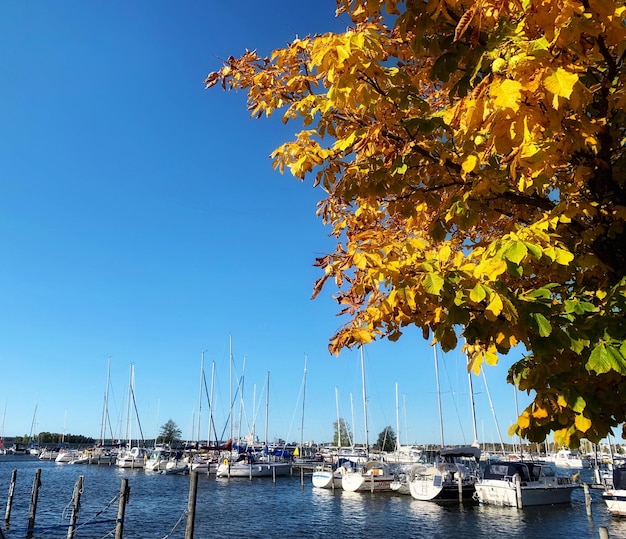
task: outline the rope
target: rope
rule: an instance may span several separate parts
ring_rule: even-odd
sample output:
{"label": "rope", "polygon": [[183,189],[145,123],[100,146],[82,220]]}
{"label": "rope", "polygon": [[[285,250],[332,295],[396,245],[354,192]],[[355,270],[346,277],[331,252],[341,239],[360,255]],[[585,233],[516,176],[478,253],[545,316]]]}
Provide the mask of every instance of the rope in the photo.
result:
{"label": "rope", "polygon": [[117,494],[105,507],[96,513],[89,519],[82,523],[78,524],[75,528],[76,529],[82,528],[84,526],[88,524],[94,519],[98,517],[111,507],[112,504],[119,499],[119,494]]}
{"label": "rope", "polygon": [[168,539],[173,534],[176,529],[181,523],[188,513],[188,509],[185,509],[182,513],[180,517],[174,526],[168,534],[162,537],[164,538],[161,539]]}

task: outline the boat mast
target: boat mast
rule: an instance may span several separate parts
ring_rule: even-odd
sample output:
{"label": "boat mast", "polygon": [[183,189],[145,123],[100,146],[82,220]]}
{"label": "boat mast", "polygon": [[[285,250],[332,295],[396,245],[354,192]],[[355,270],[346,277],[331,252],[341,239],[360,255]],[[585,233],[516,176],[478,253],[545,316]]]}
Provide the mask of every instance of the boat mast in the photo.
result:
{"label": "boat mast", "polygon": [[305,410],[306,385],[307,371],[307,366],[308,356],[309,355],[305,354],[304,370],[303,379],[303,390],[302,407],[301,430],[301,441],[300,445],[301,449],[300,451],[303,452],[303,441]]}
{"label": "boat mast", "polygon": [[435,365],[436,385],[438,401],[439,420],[440,426],[440,441],[441,447],[444,447],[444,436],[443,421],[441,400],[441,396],[439,378],[438,362],[437,353],[437,346],[435,342],[434,347],[434,359]]}
{"label": "boat mast", "polygon": [[219,440],[217,440],[217,432],[213,424],[214,419],[213,416],[213,409],[214,401],[213,403],[214,389],[215,367],[215,361],[212,362],[211,381],[211,387],[209,399],[209,406],[210,410],[209,415],[210,415],[208,432],[207,445],[210,446],[210,442],[212,426],[215,432],[216,440],[216,445],[219,445]]}
{"label": "boat mast", "polygon": [[36,424],[36,418],[38,406],[38,402],[39,398],[38,397],[34,410],[33,417],[31,425],[31,428],[29,436],[29,442],[31,442],[33,437],[33,432],[35,428]]}
{"label": "boat mast", "polygon": [[499,440],[500,444],[501,451],[503,456],[505,455],[505,450],[503,441],[498,422],[495,412],[495,410],[488,386],[484,369],[482,369],[483,379],[485,383],[485,387],[490,405],[490,406],[496,427]]}
{"label": "boat mast", "polygon": [[367,400],[365,378],[365,374],[364,355],[363,348],[362,344],[360,348],[361,356],[362,385],[362,389],[364,412],[365,441],[366,447],[366,454],[369,455],[369,442],[368,427],[367,404]]}
{"label": "boat mast", "polygon": [[205,351],[203,350],[201,354],[201,359],[200,380],[199,397],[198,420],[197,437],[196,439],[199,444],[200,438],[201,427],[202,405],[203,389],[204,367],[204,357]]}
{"label": "boat mast", "polygon": [[396,381],[395,386],[395,394],[396,416],[396,431],[397,435],[396,440],[396,451],[398,452],[401,446],[400,439],[400,432],[399,413],[398,390],[398,384]]}
{"label": "boat mast", "polygon": [[265,435],[265,445],[269,447],[268,431],[269,423],[268,424],[269,418],[269,400],[270,384],[269,386],[270,380],[270,373],[268,370],[267,375],[267,381],[266,398],[266,402]]}
{"label": "boat mast", "polygon": [[[340,448],[341,446],[341,423],[339,415],[339,407],[338,392],[338,388],[339,387],[335,386],[335,395],[336,405],[337,427],[337,431],[338,435],[337,440],[337,447]],[[5,405],[5,411],[6,409],[6,403]]]}
{"label": "boat mast", "polygon": [[232,335],[229,335],[229,402],[230,408],[229,417],[230,439],[233,440],[233,423],[232,419],[233,409],[233,365],[232,342]]}
{"label": "boat mast", "polygon": [[127,418],[126,431],[127,446],[127,450],[130,450],[132,446],[132,442],[131,435],[132,437],[131,417],[132,395],[132,388],[134,376],[134,365],[132,362],[130,365],[129,392],[128,390]]}
{"label": "boat mast", "polygon": [[[351,394],[350,392],[351,413],[353,429],[356,424],[355,422],[354,405],[354,400],[352,392]],[[354,433],[353,431],[352,436],[350,441],[351,449],[354,450],[355,444],[355,431]]]}
{"label": "boat mast", "polygon": [[101,427],[101,435],[100,437],[102,446],[105,446],[106,427],[108,415],[108,400],[110,380],[110,358],[109,356],[107,366],[107,378],[103,404],[103,409]]}
{"label": "boat mast", "polygon": [[470,396],[470,402],[472,419],[473,425],[474,441],[473,446],[480,447],[478,439],[476,418],[474,396],[472,378],[472,374],[470,369],[468,367],[468,380]]}
{"label": "boat mast", "polygon": [[[516,418],[520,417],[519,416],[518,405],[517,388],[515,386],[513,387],[514,393],[515,408],[516,414]],[[524,460],[523,459],[523,454],[522,441],[521,436],[518,435],[520,454],[520,459]]]}

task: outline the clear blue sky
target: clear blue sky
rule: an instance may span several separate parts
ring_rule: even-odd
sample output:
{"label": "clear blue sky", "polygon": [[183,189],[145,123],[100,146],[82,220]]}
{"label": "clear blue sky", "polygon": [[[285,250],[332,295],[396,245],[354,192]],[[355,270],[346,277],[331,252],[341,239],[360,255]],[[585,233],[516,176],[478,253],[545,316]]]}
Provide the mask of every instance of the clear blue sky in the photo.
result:
{"label": "clear blue sky", "polygon": [[[311,302],[312,283],[321,275],[311,266],[317,256],[333,251],[333,243],[314,212],[322,192],[272,169],[268,155],[297,128],[273,120],[250,120],[243,94],[204,89],[203,78],[229,57],[254,48],[265,54],[298,36],[345,29],[348,19],[335,19],[335,2],[219,2],[146,0],[127,2],[41,1],[4,3],[0,9],[0,130],[0,425],[6,437],[48,431],[99,436],[109,357],[111,366],[109,409],[115,435],[124,437],[130,364],[135,364],[135,395],[144,436],[153,437],[170,417],[183,429],[183,438],[196,438],[202,350],[209,383],[215,361],[215,424],[223,430],[229,394],[229,339],[232,335],[235,372],[241,374],[246,357],[244,400],[246,414],[261,437],[265,428],[265,384],[270,372],[269,433],[271,439],[330,441],[336,416],[335,387],[339,396],[340,415],[352,425],[358,443],[364,440],[360,363],[356,350],[330,357],[327,342],[340,324],[331,286]],[[396,427],[396,382],[399,395],[400,435],[402,443],[440,442],[433,351],[417,332],[408,332],[398,343],[376,342],[365,349],[370,443],[387,424]],[[442,359],[440,370],[446,444],[473,441],[464,359],[457,352]],[[503,438],[515,412],[513,388],[505,383],[506,370],[513,358],[504,358],[501,365],[486,372]],[[479,439],[497,440],[495,424],[481,377],[474,380]],[[301,433],[304,356],[308,356],[304,427]],[[202,401],[201,433],[208,431],[208,402]],[[529,397],[519,395],[520,410]]]}

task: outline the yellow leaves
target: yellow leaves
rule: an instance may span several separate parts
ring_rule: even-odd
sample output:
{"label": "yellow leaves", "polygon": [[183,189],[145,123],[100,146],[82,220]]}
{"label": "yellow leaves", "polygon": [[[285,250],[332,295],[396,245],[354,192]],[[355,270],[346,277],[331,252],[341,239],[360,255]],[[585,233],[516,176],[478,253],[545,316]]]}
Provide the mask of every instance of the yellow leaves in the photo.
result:
{"label": "yellow leaves", "polygon": [[586,432],[590,429],[592,425],[592,421],[583,415],[581,414],[576,414],[575,419],[575,425],[578,430],[582,432]]}
{"label": "yellow leaves", "polygon": [[474,271],[474,276],[478,279],[486,279],[490,281],[495,281],[500,275],[506,271],[506,263],[501,259],[495,258],[485,258],[476,267]]}
{"label": "yellow leaves", "polygon": [[521,98],[522,84],[516,80],[504,79],[499,84],[495,83],[490,87],[490,94],[493,99],[495,107],[502,110],[509,110],[513,112],[517,112]]}
{"label": "yellow leaves", "polygon": [[478,157],[473,154],[469,154],[462,164],[462,169],[464,176],[469,173],[475,170],[479,162]]}
{"label": "yellow leaves", "polygon": [[367,266],[367,259],[366,255],[362,252],[356,252],[353,256],[353,262],[354,266],[361,270],[364,270]]}
{"label": "yellow leaves", "polygon": [[373,340],[373,336],[371,331],[367,329],[363,328],[359,328],[351,330],[351,336],[357,343],[362,344],[367,344]]}
{"label": "yellow leaves", "polygon": [[502,299],[498,293],[492,293],[490,302],[485,310],[485,315],[488,320],[495,320],[499,316],[503,309],[503,303]]}
{"label": "yellow leaves", "polygon": [[552,105],[554,109],[558,109],[559,107],[558,97],[569,99],[578,80],[578,76],[576,73],[572,73],[560,67],[555,70],[549,70],[547,76],[543,79],[543,83],[546,89],[554,95]]}

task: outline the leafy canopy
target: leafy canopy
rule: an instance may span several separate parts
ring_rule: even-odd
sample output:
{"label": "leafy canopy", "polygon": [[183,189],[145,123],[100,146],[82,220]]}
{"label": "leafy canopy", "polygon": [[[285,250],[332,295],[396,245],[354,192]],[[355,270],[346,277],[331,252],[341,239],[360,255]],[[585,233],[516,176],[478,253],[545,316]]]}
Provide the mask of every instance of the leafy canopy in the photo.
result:
{"label": "leafy canopy", "polygon": [[329,280],[335,283],[340,312],[350,319],[329,342],[332,353],[382,337],[397,340],[405,327],[414,324],[446,350],[455,348],[460,333],[474,373],[520,345],[528,354],[510,368],[508,380],[535,397],[510,430],[538,442],[554,430],[556,442],[576,446],[583,437],[597,442],[626,418],[625,228],[626,190],[624,59],[626,54],[625,5],[609,0],[338,0],[337,13],[351,17],[348,30],[298,39],[265,58],[252,51],[226,61],[221,69],[208,75],[205,85],[247,90],[248,107],[254,118],[281,112],[284,123],[296,119],[302,130],[272,153],[274,167],[300,178],[310,177],[326,194],[317,211],[337,239],[335,252],[315,261],[324,274],[314,287],[314,298]]}

